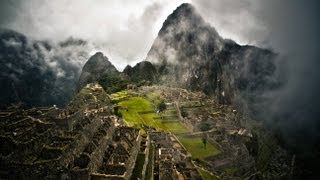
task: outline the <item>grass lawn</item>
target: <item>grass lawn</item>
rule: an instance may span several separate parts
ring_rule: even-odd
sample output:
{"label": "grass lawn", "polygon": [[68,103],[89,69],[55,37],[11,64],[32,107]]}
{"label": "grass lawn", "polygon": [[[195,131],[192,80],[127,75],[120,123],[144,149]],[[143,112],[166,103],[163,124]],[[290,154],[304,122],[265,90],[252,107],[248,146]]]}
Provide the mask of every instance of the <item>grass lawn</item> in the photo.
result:
{"label": "grass lawn", "polygon": [[[169,131],[175,134],[184,133],[186,133],[190,131],[179,121],[174,121],[162,120],[160,121],[161,127],[161,129]],[[158,119],[157,121],[159,121]]]}
{"label": "grass lawn", "polygon": [[140,115],[143,120],[144,120],[144,124],[150,126],[154,127],[160,130],[168,131],[174,133],[174,134],[185,133],[189,132],[189,130],[178,120],[166,120],[156,119],[155,121],[154,117],[158,117],[159,116],[154,113],[149,113],[151,114],[144,114]]}
{"label": "grass lawn", "polygon": [[[158,130],[162,130],[169,131],[173,133],[185,133],[190,131],[178,120],[166,120],[156,119],[155,121],[154,117],[161,117],[157,114],[155,113],[141,114],[137,113],[139,112],[148,111],[152,111],[153,107],[151,103],[146,99],[141,97],[132,97],[128,99],[120,102],[118,105],[121,106],[120,113],[121,111],[122,116],[126,122],[128,126],[134,126],[141,127],[142,124],[153,127],[157,128]],[[172,112],[167,112],[170,113]]]}
{"label": "grass lawn", "polygon": [[151,103],[144,98],[140,97],[132,97],[127,100],[122,101],[118,104],[124,108],[126,107],[130,111],[137,111],[135,112],[144,111],[153,110]]}
{"label": "grass lawn", "polygon": [[122,99],[127,97],[128,95],[132,93],[132,90],[123,90],[118,92],[117,92],[110,95],[110,98],[115,101],[118,101]]}
{"label": "grass lawn", "polygon": [[220,152],[214,145],[209,142],[207,142],[206,149],[204,149],[201,137],[190,137],[178,136],[179,141],[180,141],[187,150],[192,156],[193,160],[194,159],[198,158],[201,159],[219,154]]}
{"label": "grass lawn", "polygon": [[154,103],[155,104],[160,103],[161,102],[161,98],[158,92],[148,92],[146,95],[146,97],[149,101]]}
{"label": "grass lawn", "polygon": [[122,108],[120,110],[124,119],[129,126],[145,124],[148,125],[152,125],[152,119],[149,117],[142,118],[138,113],[138,112],[152,110],[152,106],[151,105],[146,99],[139,97],[132,97],[127,100],[122,101],[117,105],[120,105]]}

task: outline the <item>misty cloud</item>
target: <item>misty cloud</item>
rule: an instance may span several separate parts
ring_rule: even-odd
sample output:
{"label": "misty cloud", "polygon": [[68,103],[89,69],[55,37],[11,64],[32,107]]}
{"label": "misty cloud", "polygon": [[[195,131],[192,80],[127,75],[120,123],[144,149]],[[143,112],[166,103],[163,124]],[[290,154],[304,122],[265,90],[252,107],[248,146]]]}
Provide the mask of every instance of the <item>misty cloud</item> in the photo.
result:
{"label": "misty cloud", "polygon": [[28,38],[22,34],[9,30],[1,29],[0,34],[0,63],[0,72],[1,74],[0,79],[1,87],[7,87],[2,89],[1,94],[1,105],[16,101],[21,101],[29,104],[30,105],[51,105],[53,104],[62,105],[68,102],[72,96],[82,68],[84,64],[90,56],[90,51],[95,48],[94,45],[88,43],[80,39],[75,39],[71,38],[65,41],[57,43],[53,41],[39,41]]}
{"label": "misty cloud", "polygon": [[4,45],[8,47],[11,47],[20,48],[22,44],[21,42],[17,41],[13,38],[12,38],[8,40],[3,40]]}
{"label": "misty cloud", "polygon": [[114,0],[112,1],[93,1],[89,0],[79,1],[65,1],[61,0],[55,1],[41,1],[37,0],[25,1],[15,1],[8,0],[0,2],[2,16],[0,18],[0,26],[18,31],[32,38],[39,40],[48,39],[52,41],[63,41],[71,36],[83,39],[95,45],[96,49],[91,52],[91,55],[98,51],[104,52],[119,69],[123,69],[127,64],[134,64],[144,59],[163,22],[168,14],[169,14],[179,5],[184,1],[179,0],[145,1]]}

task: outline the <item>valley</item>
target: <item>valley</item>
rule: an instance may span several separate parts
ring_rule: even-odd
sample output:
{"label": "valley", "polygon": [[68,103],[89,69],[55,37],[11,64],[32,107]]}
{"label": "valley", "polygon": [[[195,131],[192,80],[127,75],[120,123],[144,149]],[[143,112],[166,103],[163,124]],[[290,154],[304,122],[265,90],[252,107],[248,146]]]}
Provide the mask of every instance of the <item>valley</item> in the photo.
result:
{"label": "valley", "polygon": [[[55,107],[26,109],[13,109],[1,112],[2,139],[4,143],[1,146],[1,163],[0,177],[23,177],[26,170],[30,172],[29,177],[81,178],[102,179],[142,179],[149,176],[155,179],[184,179],[241,178],[234,173],[239,171],[236,158],[241,158],[244,162],[244,157],[248,158],[247,165],[248,169],[253,165],[245,147],[239,146],[243,143],[228,141],[228,135],[243,140],[250,137],[250,133],[239,133],[246,130],[237,126],[235,120],[235,110],[228,106],[218,105],[201,92],[191,92],[178,88],[170,88],[162,86],[143,86],[124,90],[108,95],[99,84],[89,84],[80,91],[65,109],[59,109]],[[165,103],[166,109],[159,113],[158,105],[161,101]],[[18,150],[9,152],[14,147]],[[229,149],[236,149],[232,153]],[[201,127],[204,123],[206,128]]]}
{"label": "valley", "polygon": [[[237,177],[233,174],[237,171],[239,166],[243,167],[247,166],[248,169],[254,165],[253,161],[246,149],[243,143],[249,140],[251,136],[250,131],[240,126],[240,116],[237,111],[230,106],[223,106],[211,100],[204,94],[200,92],[190,92],[184,89],[178,88],[173,88],[162,86],[143,86],[133,90],[126,90],[110,95],[114,98],[114,102],[117,103],[118,113],[124,120],[127,125],[143,129],[144,132],[147,132],[149,128],[170,133],[189,154],[197,166],[219,175],[224,178]],[[165,102],[166,106],[166,110],[160,113],[157,109],[157,103]],[[242,158],[243,165],[236,164],[238,158]],[[228,140],[233,138],[241,141],[241,143]],[[237,149],[231,153],[230,149]],[[229,169],[233,169],[233,171],[228,172]]]}

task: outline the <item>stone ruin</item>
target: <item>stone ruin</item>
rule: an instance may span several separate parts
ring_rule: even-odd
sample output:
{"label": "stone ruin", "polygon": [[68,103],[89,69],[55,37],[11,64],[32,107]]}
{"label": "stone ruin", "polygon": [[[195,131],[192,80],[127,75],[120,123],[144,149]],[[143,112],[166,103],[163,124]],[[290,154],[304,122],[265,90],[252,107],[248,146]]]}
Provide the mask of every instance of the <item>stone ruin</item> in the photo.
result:
{"label": "stone ruin", "polygon": [[[67,114],[54,108],[34,108],[29,110],[22,110],[2,111],[0,114],[0,137],[1,141],[0,150],[0,178],[7,179],[33,178],[40,179],[46,178],[53,179],[75,179],[104,178],[128,179],[131,175],[137,154],[140,149],[140,137],[138,129],[120,126],[116,127],[116,118],[110,114],[110,111],[97,113],[86,114],[82,112],[78,112],[71,114]],[[63,123],[58,122],[63,120],[68,121]]]}
{"label": "stone ruin", "polygon": [[155,148],[154,154],[153,156],[154,160],[153,169],[153,178],[155,179],[183,179],[187,180],[196,179],[202,179],[201,175],[200,175],[192,161],[190,156],[187,152],[180,144],[173,135],[163,132],[154,131],[149,133],[151,142]]}
{"label": "stone ruin", "polygon": [[97,178],[116,179],[128,179],[131,175],[139,149],[140,145],[141,137],[139,134],[139,130],[134,128],[126,127],[118,127],[115,131],[112,138],[112,144],[108,145],[104,152],[103,160],[101,165],[97,172],[92,174],[93,179]]}

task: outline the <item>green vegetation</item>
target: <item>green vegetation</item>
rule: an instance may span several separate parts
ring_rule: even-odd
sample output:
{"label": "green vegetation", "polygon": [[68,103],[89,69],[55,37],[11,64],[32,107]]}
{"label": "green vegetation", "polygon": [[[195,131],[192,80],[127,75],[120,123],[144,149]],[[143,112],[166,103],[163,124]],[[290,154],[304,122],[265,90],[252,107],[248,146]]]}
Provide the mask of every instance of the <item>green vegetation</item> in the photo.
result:
{"label": "green vegetation", "polygon": [[[118,104],[124,108],[126,108],[130,111],[138,112],[143,111],[153,110],[153,108],[151,104],[145,99],[141,97],[132,97],[127,100],[124,100]],[[131,114],[130,112],[129,114]]]}
{"label": "green vegetation", "polygon": [[186,133],[190,131],[179,121],[171,121],[163,120],[161,121],[162,129],[165,129],[175,134]]}
{"label": "green vegetation", "polygon": [[167,108],[167,107],[164,101],[161,101],[157,106],[157,108],[160,113],[164,112]]}
{"label": "green vegetation", "polygon": [[[165,112],[157,114],[155,111],[163,100],[157,92],[148,92],[145,97],[131,97],[127,95],[134,93],[131,91],[124,90],[117,93],[111,94],[111,99],[120,101],[117,105],[118,109],[118,113],[121,115],[125,122],[129,126],[133,126],[139,128],[143,130],[144,126],[154,127],[158,130],[162,130],[171,132],[177,135],[178,139],[190,154],[192,155],[193,159],[202,159],[219,154],[220,152],[215,146],[208,141],[205,142],[207,148],[204,148],[204,143],[201,137],[184,136],[181,134],[190,132],[190,130],[177,118],[176,111],[172,105],[166,105],[167,110]],[[204,179],[217,179],[216,177],[209,173],[203,170],[199,170]],[[152,176],[151,167],[151,163],[148,163],[146,174],[146,178],[148,179]],[[140,177],[140,174],[132,176],[136,178]],[[152,155],[153,149],[151,146],[150,152]],[[140,170],[133,170],[140,172]]]}
{"label": "green vegetation", "polygon": [[123,91],[118,91],[120,92],[113,93],[109,96],[111,99],[112,100],[115,102],[118,102],[128,97],[132,94],[133,94],[133,91],[131,90],[121,90]]}
{"label": "green vegetation", "polygon": [[188,116],[188,113],[185,108],[181,108],[181,115],[184,119],[185,118]]}
{"label": "green vegetation", "polygon": [[162,101],[159,93],[155,91],[151,91],[153,92],[149,92],[146,94],[146,98],[151,102],[154,104],[158,104]]}
{"label": "green vegetation", "polygon": [[[157,128],[159,130],[169,131],[173,133],[185,133],[190,131],[177,119],[169,120],[165,120],[161,119],[161,115],[155,113],[154,110],[153,106],[147,99],[140,97],[132,97],[118,103],[118,104],[121,108],[119,110],[127,125],[131,126],[140,127],[141,129],[142,125],[144,125]],[[148,112],[146,113],[140,113],[142,112]],[[173,112],[169,112],[167,113],[171,113]]]}
{"label": "green vegetation", "polygon": [[185,133],[190,132],[180,121],[176,120],[155,120],[156,124],[155,122],[155,127],[161,130],[169,131],[175,134]]}
{"label": "green vegetation", "polygon": [[131,180],[135,180],[143,178],[142,177],[142,172],[145,159],[145,154],[138,154],[136,161],[135,166],[132,173]]}
{"label": "green vegetation", "polygon": [[107,75],[102,77],[98,80],[99,84],[103,87],[106,92],[111,93],[117,92],[127,88],[127,83],[128,85],[129,81],[122,77],[118,75],[115,75],[109,74]]}
{"label": "green vegetation", "polygon": [[152,119],[150,118],[146,118],[146,119],[141,117],[138,112],[142,111],[151,110],[152,110],[152,106],[151,105],[148,101],[143,98],[139,97],[132,97],[127,100],[122,101],[117,105],[121,106],[120,113],[121,111],[122,116],[127,124],[130,126],[138,125],[140,128],[142,124],[149,125],[153,124],[152,123]]}
{"label": "green vegetation", "polygon": [[180,141],[190,154],[192,155],[193,159],[199,158],[200,159],[201,159],[219,154],[220,152],[214,145],[209,142],[207,142],[206,147],[206,149],[204,149],[202,139],[201,137],[194,137],[182,136],[178,136],[179,141]]}
{"label": "green vegetation", "polygon": [[206,149],[207,139],[206,137],[202,137],[202,141],[204,146],[204,149]]}
{"label": "green vegetation", "polygon": [[206,123],[208,122],[204,122],[199,125],[199,129],[202,131],[206,131],[210,130],[210,124]]}

